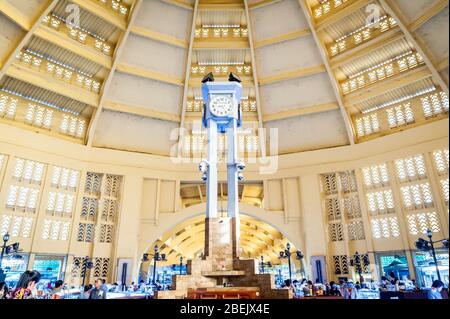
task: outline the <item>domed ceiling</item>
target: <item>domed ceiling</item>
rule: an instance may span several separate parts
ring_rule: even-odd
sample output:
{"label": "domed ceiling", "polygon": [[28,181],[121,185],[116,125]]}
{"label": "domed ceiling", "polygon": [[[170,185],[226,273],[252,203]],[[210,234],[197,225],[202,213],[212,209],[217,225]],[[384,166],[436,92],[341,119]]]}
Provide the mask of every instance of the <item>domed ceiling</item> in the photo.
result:
{"label": "domed ceiling", "polygon": [[206,139],[199,123],[201,116],[201,79],[207,72],[214,72],[216,80],[225,79],[229,71],[238,74],[243,79],[244,97],[241,102],[245,123],[239,138],[242,153],[282,154],[355,144],[448,117],[448,1],[432,0],[180,0],[0,0],[0,122],[89,146],[168,156],[173,155],[191,156],[201,151]]}

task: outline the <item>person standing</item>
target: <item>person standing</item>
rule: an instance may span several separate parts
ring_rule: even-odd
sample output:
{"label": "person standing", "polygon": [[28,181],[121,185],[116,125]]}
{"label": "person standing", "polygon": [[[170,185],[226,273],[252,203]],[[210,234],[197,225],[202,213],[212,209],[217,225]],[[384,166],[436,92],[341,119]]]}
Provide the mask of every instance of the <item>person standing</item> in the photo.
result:
{"label": "person standing", "polygon": [[443,282],[439,280],[435,280],[432,285],[430,290],[428,292],[428,299],[443,299],[441,292],[444,286]]}
{"label": "person standing", "polygon": [[101,278],[97,278],[94,284],[94,288],[91,290],[90,294],[89,299],[106,299],[107,292],[102,289],[103,281]]}
{"label": "person standing", "polygon": [[102,282],[101,289],[105,291],[105,293],[107,293],[109,289],[108,288],[107,283],[106,285],[106,280],[104,279],[102,279]]}
{"label": "person standing", "polygon": [[10,295],[9,289],[6,283],[4,282],[0,282],[0,300],[5,299],[9,299],[9,293]]}
{"label": "person standing", "polygon": [[63,297],[62,287],[63,289],[63,281],[61,280],[57,280],[54,287],[51,291],[51,298],[54,299],[63,299],[64,295]]}
{"label": "person standing", "polygon": [[354,283],[352,281],[348,281],[344,290],[344,296],[343,294],[344,299],[358,299],[358,293]]}
{"label": "person standing", "polygon": [[10,294],[12,299],[34,299],[36,295],[36,284],[41,280],[41,274],[37,271],[33,270],[33,271],[26,270],[21,276],[14,291]]}

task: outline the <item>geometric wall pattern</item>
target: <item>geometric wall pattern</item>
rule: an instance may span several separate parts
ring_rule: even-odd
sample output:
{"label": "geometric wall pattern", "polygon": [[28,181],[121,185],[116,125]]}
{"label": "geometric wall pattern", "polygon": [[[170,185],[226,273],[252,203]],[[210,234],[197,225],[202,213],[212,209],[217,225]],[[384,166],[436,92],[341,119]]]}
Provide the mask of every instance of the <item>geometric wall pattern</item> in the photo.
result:
{"label": "geometric wall pattern", "polygon": [[103,278],[107,278],[109,273],[109,258],[95,258],[94,261],[94,276],[97,277]]}
{"label": "geometric wall pattern", "polygon": [[344,240],[342,225],[341,223],[330,223],[329,226],[329,238],[331,242],[342,241]]}
{"label": "geometric wall pattern", "polygon": [[438,217],[436,212],[423,212],[419,213],[407,215],[407,219],[408,227],[410,234],[413,235],[426,234],[428,229],[434,232],[439,232],[440,230]]}
{"label": "geometric wall pattern", "polygon": [[397,217],[393,216],[394,217],[379,218],[375,218],[371,219],[373,237],[376,239],[395,237],[400,237],[400,228]]}
{"label": "geometric wall pattern", "polygon": [[349,264],[348,257],[345,255],[335,255],[337,256],[333,256],[334,270],[335,274],[338,275],[349,274],[349,270],[348,265]]}
{"label": "geometric wall pattern", "polygon": [[439,182],[440,192],[446,206],[449,207],[449,148],[444,148],[446,149],[437,150],[433,152],[432,157],[433,155],[434,165],[438,176]]}
{"label": "geometric wall pattern", "polygon": [[[94,267],[90,273],[90,276],[102,278],[108,278],[111,264],[109,256],[113,256],[113,246],[119,211],[121,189],[123,177],[116,175],[91,172],[86,172],[85,179],[85,183],[82,194],[81,206],[79,209],[79,221],[77,228],[76,240],[81,243],[89,243],[89,248],[91,252],[89,257],[93,259]],[[101,246],[96,245],[101,242]]]}
{"label": "geometric wall pattern", "polygon": [[356,220],[358,221],[353,221],[348,224],[348,225],[349,240],[353,240],[351,241],[358,240],[364,240],[365,238],[364,226],[362,220]]}

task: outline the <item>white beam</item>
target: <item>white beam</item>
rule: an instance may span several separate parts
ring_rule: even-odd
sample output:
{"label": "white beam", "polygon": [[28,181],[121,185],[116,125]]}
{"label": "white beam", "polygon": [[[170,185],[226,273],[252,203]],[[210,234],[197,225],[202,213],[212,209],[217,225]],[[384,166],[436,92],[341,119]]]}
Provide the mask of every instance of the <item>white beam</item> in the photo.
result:
{"label": "white beam", "polygon": [[435,16],[444,10],[449,4],[449,0],[438,0],[425,10],[422,15],[421,15],[417,18],[411,23],[410,23],[408,27],[411,32],[415,32],[417,30]]}
{"label": "white beam", "polygon": [[309,106],[301,106],[288,110],[270,114],[265,114],[263,117],[263,121],[266,122],[280,120],[300,116],[324,112],[332,110],[338,110],[339,106],[337,102],[333,103],[329,103]]}
{"label": "white beam", "polygon": [[131,30],[133,34],[153,40],[178,47],[186,49],[189,47],[189,44],[185,41],[172,36],[154,31],[143,27],[137,26],[133,26]]}
{"label": "white beam", "polygon": [[259,85],[265,85],[297,78],[305,77],[322,73],[326,73],[326,69],[324,65],[318,65],[316,66],[300,68],[294,70],[290,70],[282,72],[269,76],[264,77],[259,79]]}
{"label": "white beam", "polygon": [[257,0],[253,2],[248,4],[249,9],[251,10],[261,8],[270,5],[278,3],[282,1],[283,0]]}
{"label": "white beam", "polygon": [[163,2],[179,7],[184,9],[193,10],[194,8],[191,3],[187,0],[160,0]]}
{"label": "white beam", "polygon": [[152,70],[145,69],[138,66],[131,65],[129,64],[121,63],[116,66],[116,71],[128,74],[153,80],[174,85],[182,86],[184,85],[183,80],[175,76]]}
{"label": "white beam", "polygon": [[180,121],[180,116],[177,114],[169,113],[161,111],[155,108],[151,108],[144,106],[114,101],[108,100],[104,102],[103,108],[109,110],[130,114],[161,120],[179,123]]}
{"label": "white beam", "polygon": [[257,41],[254,44],[255,48],[258,48],[287,41],[288,41],[302,37],[305,37],[311,35],[311,31],[308,27],[307,29],[302,29],[295,31],[289,32],[285,34],[278,35],[273,37]]}

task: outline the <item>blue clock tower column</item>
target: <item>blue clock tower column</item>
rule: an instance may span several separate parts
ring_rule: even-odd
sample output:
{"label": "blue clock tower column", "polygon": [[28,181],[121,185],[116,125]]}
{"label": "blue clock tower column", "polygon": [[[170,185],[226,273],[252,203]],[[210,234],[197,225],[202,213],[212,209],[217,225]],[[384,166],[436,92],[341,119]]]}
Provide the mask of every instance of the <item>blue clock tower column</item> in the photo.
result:
{"label": "blue clock tower column", "polygon": [[[240,173],[246,165],[238,162],[237,141],[237,130],[242,124],[239,106],[242,92],[242,85],[237,82],[205,82],[202,87],[203,98],[205,105],[203,116],[203,126],[207,129],[208,143],[208,160],[200,165],[200,170],[206,170],[207,198],[207,204],[205,226],[205,257],[212,260],[217,270],[233,270],[233,261],[239,257],[239,235],[240,224],[238,199],[238,184]],[[217,185],[218,185],[217,140],[219,134],[227,134],[228,145],[227,164],[227,173],[228,193],[227,216],[218,216]]]}

